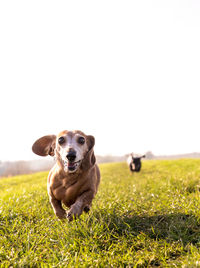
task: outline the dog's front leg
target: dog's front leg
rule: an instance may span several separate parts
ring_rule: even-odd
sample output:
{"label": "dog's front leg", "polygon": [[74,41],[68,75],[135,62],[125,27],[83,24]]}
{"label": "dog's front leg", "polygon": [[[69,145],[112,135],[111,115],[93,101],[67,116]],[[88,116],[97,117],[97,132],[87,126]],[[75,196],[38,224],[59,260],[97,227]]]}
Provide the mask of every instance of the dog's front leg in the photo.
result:
{"label": "dog's front leg", "polygon": [[88,190],[78,197],[75,203],[71,206],[69,211],[68,212],[67,217],[69,221],[72,221],[74,217],[76,219],[78,217],[82,214],[83,210],[87,212],[90,210],[90,206],[94,197],[94,192],[92,190]]}
{"label": "dog's front leg", "polygon": [[50,202],[53,208],[55,215],[60,219],[66,219],[66,212],[63,208],[61,202],[62,201],[57,200],[54,196],[50,195]]}

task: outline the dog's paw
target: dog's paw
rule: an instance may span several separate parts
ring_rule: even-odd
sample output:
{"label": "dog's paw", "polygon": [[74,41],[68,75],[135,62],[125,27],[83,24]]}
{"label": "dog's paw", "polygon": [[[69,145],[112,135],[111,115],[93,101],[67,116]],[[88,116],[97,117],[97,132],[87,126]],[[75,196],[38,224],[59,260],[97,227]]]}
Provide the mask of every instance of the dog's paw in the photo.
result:
{"label": "dog's paw", "polygon": [[61,220],[68,218],[67,217],[67,213],[65,212],[55,212],[55,215]]}
{"label": "dog's paw", "polygon": [[75,202],[75,204],[71,206],[70,210],[68,211],[67,216],[68,220],[71,221],[74,219],[75,219],[81,215],[82,211],[81,207],[77,204]]}
{"label": "dog's paw", "polygon": [[88,213],[90,210],[90,206],[86,205],[84,208],[84,212]]}

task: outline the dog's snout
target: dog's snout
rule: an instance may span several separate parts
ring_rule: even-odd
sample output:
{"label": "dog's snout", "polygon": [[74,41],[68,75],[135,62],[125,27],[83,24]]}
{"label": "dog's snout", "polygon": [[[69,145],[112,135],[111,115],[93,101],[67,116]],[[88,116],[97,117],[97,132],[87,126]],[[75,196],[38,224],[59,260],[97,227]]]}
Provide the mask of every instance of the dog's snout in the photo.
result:
{"label": "dog's snout", "polygon": [[69,151],[67,155],[66,156],[67,159],[72,162],[73,161],[75,160],[76,156],[76,152],[74,151]]}

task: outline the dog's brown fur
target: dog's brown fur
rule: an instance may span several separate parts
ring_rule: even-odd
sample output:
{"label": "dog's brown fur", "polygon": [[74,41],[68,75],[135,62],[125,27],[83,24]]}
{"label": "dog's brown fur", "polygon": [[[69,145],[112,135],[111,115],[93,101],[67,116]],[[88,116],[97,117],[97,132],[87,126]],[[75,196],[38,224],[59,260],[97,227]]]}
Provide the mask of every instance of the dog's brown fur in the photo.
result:
{"label": "dog's brown fur", "polygon": [[[58,136],[52,135],[45,136],[39,139],[34,143],[32,148],[33,152],[39,155],[44,156],[48,155],[56,156],[56,162],[55,164],[49,173],[47,184],[48,192],[51,204],[55,213],[58,218],[62,219],[67,218],[71,221],[72,219],[77,217],[81,215],[83,211],[88,212],[92,203],[92,201],[97,191],[100,180],[100,172],[98,167],[96,163],[96,160],[93,149],[95,141],[94,137],[85,135],[82,131],[62,131]],[[67,172],[64,169],[64,165],[59,153],[59,146],[58,141],[59,137],[64,136],[70,135],[72,136],[77,134],[84,137],[86,141],[87,151],[83,155],[84,157],[80,165],[77,170],[73,173]],[[70,208],[68,212],[63,208],[62,204]]]}

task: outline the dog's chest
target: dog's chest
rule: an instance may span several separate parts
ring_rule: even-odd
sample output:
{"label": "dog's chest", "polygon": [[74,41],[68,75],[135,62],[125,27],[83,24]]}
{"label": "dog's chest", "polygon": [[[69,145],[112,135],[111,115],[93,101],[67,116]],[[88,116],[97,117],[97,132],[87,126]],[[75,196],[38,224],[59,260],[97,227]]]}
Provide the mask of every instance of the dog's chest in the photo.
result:
{"label": "dog's chest", "polygon": [[63,179],[58,182],[57,180],[56,183],[52,183],[51,187],[53,194],[57,200],[59,200],[63,202],[66,206],[70,206],[71,205],[75,202],[81,191],[81,183],[77,180],[71,180]]}

